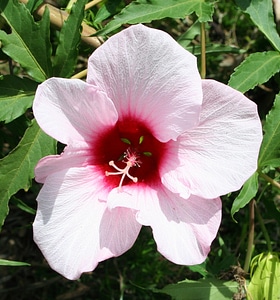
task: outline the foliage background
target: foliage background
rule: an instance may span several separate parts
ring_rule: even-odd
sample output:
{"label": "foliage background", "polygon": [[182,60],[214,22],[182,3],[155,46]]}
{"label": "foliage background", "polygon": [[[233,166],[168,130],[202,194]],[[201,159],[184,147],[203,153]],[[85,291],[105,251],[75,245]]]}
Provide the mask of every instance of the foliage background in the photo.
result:
{"label": "foliage background", "polygon": [[[80,0],[76,1],[57,0],[48,1],[50,12],[55,8],[70,17],[62,24],[53,26],[54,21],[47,10],[41,14],[43,0],[1,0],[0,5],[0,73],[0,226],[4,225],[0,234],[0,299],[58,299],[172,299],[247,299],[263,299],[265,294],[270,300],[279,295],[280,269],[279,265],[280,215],[279,171],[280,163],[280,112],[279,83],[280,55],[279,20],[270,0],[205,1],[201,0],[115,0],[93,1]],[[33,117],[31,107],[37,84],[52,76],[69,77],[81,77],[87,65],[87,58],[102,41],[131,24],[142,23],[168,32],[185,48],[197,55],[199,67],[203,61],[201,42],[201,23],[206,27],[206,77],[230,84],[258,104],[259,113],[264,125],[264,138],[259,159],[259,169],[248,181],[241,191],[223,196],[223,218],[221,226],[208,258],[202,265],[190,267],[174,265],[166,260],[158,253],[149,228],[143,228],[135,246],[122,256],[102,262],[93,273],[85,274],[77,281],[68,281],[50,269],[32,239],[32,224],[36,207],[36,197],[41,186],[33,180],[35,165],[41,157],[61,150],[61,146],[41,131]],[[97,35],[80,41],[83,21],[83,34],[91,35],[97,31]],[[263,266],[266,279],[261,281],[257,276]],[[273,286],[267,288],[263,285],[268,280],[273,281]],[[84,12],[84,5],[95,4]]]}

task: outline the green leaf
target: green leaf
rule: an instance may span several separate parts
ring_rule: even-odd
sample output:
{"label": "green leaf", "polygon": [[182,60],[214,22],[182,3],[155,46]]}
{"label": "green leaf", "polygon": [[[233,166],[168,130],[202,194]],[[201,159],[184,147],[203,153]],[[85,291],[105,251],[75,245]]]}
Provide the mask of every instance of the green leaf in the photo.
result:
{"label": "green leaf", "polygon": [[210,278],[206,278],[208,279],[203,279],[196,281],[189,280],[185,280],[176,284],[172,284],[168,285],[162,289],[154,292],[159,292],[164,293],[170,295],[172,299],[179,300],[217,300],[232,299],[235,292],[237,292],[238,285],[237,282],[231,281],[227,281],[227,282],[216,279]]}
{"label": "green leaf", "polygon": [[207,277],[205,276],[209,275],[209,273],[206,269],[206,263],[204,260],[204,262],[198,265],[196,265],[188,266],[188,267],[192,272],[196,272],[203,276],[203,277]]}
{"label": "green leaf", "polygon": [[[187,48],[190,44],[191,46],[192,41],[196,38],[196,36],[200,35],[201,27],[200,22],[196,21],[185,33],[181,34],[177,41],[182,47]],[[199,47],[200,49],[200,46]]]}
{"label": "green leaf", "polygon": [[23,262],[13,261],[2,259],[0,259],[0,266],[30,266],[30,264]]}
{"label": "green leaf", "polygon": [[44,0],[29,0],[26,5],[26,6],[31,13],[33,13],[40,5],[44,3]]}
{"label": "green leaf", "polygon": [[249,14],[251,19],[265,35],[274,47],[276,49],[280,52],[280,39],[278,33],[276,29],[276,25],[274,19],[273,8],[271,0],[236,0],[237,5],[246,13]]}
{"label": "green leaf", "polygon": [[[22,115],[9,123],[5,124],[2,128],[0,136],[0,146],[2,151],[0,159],[1,158],[2,158],[8,154],[10,152],[16,147],[23,136],[27,128],[31,125],[31,121],[25,116],[27,115]],[[0,172],[1,174],[1,169]]]}
{"label": "green leaf", "polygon": [[257,85],[265,82],[276,73],[279,72],[280,66],[280,53],[275,51],[267,51],[269,52],[254,53],[249,56],[236,68],[234,73],[231,76],[228,84],[232,87],[238,90],[243,93],[253,88]]}
{"label": "green leaf", "polygon": [[27,78],[20,78],[16,76],[8,75],[0,77],[0,121],[4,121],[8,123],[25,113],[27,109],[31,107],[36,89],[38,84],[35,82]]}
{"label": "green leaf", "polygon": [[256,171],[245,183],[236,199],[234,201],[231,210],[231,215],[234,220],[234,214],[247,205],[253,198],[256,194],[258,190],[258,174]]}
{"label": "green leaf", "polygon": [[280,96],[278,93],[274,102],[274,106],[266,117],[266,121],[263,128],[264,132],[263,142],[262,143],[259,156],[259,168],[262,168],[266,166],[275,167],[279,167],[280,147]]}
{"label": "green leaf", "polygon": [[95,16],[94,21],[96,23],[100,23],[104,21],[106,19],[115,14],[121,10],[120,6],[123,4],[121,0],[107,0],[98,10]]}
{"label": "green leaf", "polygon": [[27,205],[26,203],[19,199],[13,196],[10,201],[10,202],[23,211],[24,211],[30,214],[34,215],[36,214],[36,210],[35,210]]}
{"label": "green leaf", "polygon": [[99,35],[105,35],[114,30],[120,27],[121,25],[126,24],[149,23],[154,20],[162,19],[167,17],[174,18],[182,18],[195,12],[197,14],[199,22],[206,22],[212,20],[213,9],[213,3],[210,3],[203,0],[138,0],[134,1],[123,9],[119,14],[115,16],[113,20],[108,23],[104,28],[97,33]]}
{"label": "green leaf", "polygon": [[81,24],[83,20],[84,14],[84,7],[87,0],[79,0],[73,5],[69,16],[62,26],[59,37],[59,42],[53,64],[54,70],[53,72],[54,76],[63,77],[70,77],[73,73],[76,64],[78,53],[78,46],[80,42],[81,38]]}
{"label": "green leaf", "polygon": [[[180,36],[177,41],[179,44],[190,52],[197,56],[202,54],[201,53],[201,46],[192,44],[193,40],[197,37],[196,36],[200,35],[201,26],[200,22],[196,21],[186,32],[181,35]],[[246,52],[245,50],[235,47],[221,44],[209,43],[207,44],[206,45],[206,54],[227,53],[238,53],[238,54]]]}
{"label": "green leaf", "polygon": [[2,51],[19,63],[28,73],[31,76],[37,81],[41,82],[52,76],[51,58],[51,44],[49,39],[50,35],[50,23],[48,10],[46,10],[40,22],[36,23],[29,11],[24,4],[20,3],[16,0],[0,0],[0,10],[1,14],[5,19],[11,28],[12,33],[8,34],[2,30],[0,32],[0,39],[2,43]]}
{"label": "green leaf", "polygon": [[44,156],[55,153],[55,141],[41,130],[34,119],[31,126],[27,129],[25,134],[16,148],[8,155],[1,160],[0,161],[0,183],[1,181],[0,190],[0,229],[8,213],[8,202],[11,196],[21,189],[28,190],[31,185],[31,181],[34,176],[34,168],[39,160]]}

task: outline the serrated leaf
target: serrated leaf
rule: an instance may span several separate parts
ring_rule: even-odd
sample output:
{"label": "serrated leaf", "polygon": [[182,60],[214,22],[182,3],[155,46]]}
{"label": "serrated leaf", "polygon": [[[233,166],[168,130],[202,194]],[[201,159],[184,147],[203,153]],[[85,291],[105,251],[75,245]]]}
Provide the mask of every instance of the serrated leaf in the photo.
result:
{"label": "serrated leaf", "polygon": [[53,67],[54,71],[53,72],[54,76],[63,77],[70,77],[73,73],[76,64],[78,53],[78,46],[80,42],[81,38],[81,24],[83,20],[84,14],[84,7],[87,0],[79,0],[73,5],[69,16],[62,26],[59,37],[59,42],[54,59]]}
{"label": "serrated leaf", "polygon": [[243,93],[253,88],[258,84],[263,83],[267,81],[275,74],[279,72],[280,66],[280,53],[275,51],[267,51],[269,52],[254,53],[249,56],[236,68],[234,73],[231,76],[228,84],[232,87],[238,90]]}
{"label": "serrated leaf", "polygon": [[238,285],[237,282],[231,281],[227,281],[227,282],[216,279],[210,278],[200,280],[196,281],[190,280],[185,280],[176,284],[172,284],[168,285],[162,289],[156,291],[170,295],[172,299],[179,300],[217,300],[232,299],[233,295],[237,292]]}
{"label": "serrated leaf", "polygon": [[8,155],[1,160],[0,161],[0,229],[8,213],[8,202],[11,196],[21,189],[27,190],[31,185],[31,181],[34,176],[34,168],[41,157],[55,153],[55,141],[41,130],[36,121],[34,119],[31,126],[27,129],[25,134],[16,148]]}
{"label": "serrated leaf", "polygon": [[172,18],[182,18],[195,12],[200,22],[206,22],[212,20],[213,10],[213,3],[206,2],[203,0],[138,0],[131,3],[122,10],[119,14],[115,16],[113,20],[108,23],[104,28],[97,33],[99,35],[105,35],[125,24],[150,23],[151,21],[156,20],[162,19],[167,17]]}
{"label": "serrated leaf", "polygon": [[280,95],[278,94],[275,99],[273,107],[267,116],[266,121],[263,128],[264,132],[263,142],[262,143],[259,156],[259,168],[262,168],[266,166],[277,167],[279,166],[280,148]]}
{"label": "serrated leaf", "polygon": [[258,190],[258,174],[256,171],[245,183],[236,199],[234,201],[231,210],[231,215],[234,220],[234,214],[247,205],[253,198],[256,194]]}
{"label": "serrated leaf", "polygon": [[52,76],[51,57],[51,44],[49,39],[50,35],[49,31],[50,27],[49,15],[48,10],[46,10],[40,22],[35,22],[29,11],[24,4],[20,3],[16,0],[0,0],[0,10],[1,14],[5,19],[11,28],[12,32],[8,34],[2,30],[0,32],[0,39],[2,43],[2,51],[19,63],[28,73],[31,76],[37,81],[41,82]]}
{"label": "serrated leaf", "polygon": [[30,264],[23,262],[13,261],[2,259],[0,259],[0,266],[30,266]]}
{"label": "serrated leaf", "polygon": [[33,13],[38,7],[44,3],[44,0],[29,0],[26,5],[26,6],[31,13]]}
{"label": "serrated leaf", "polygon": [[265,35],[274,47],[276,49],[280,52],[280,40],[279,35],[276,29],[276,25],[274,19],[273,8],[273,4],[271,0],[236,0],[237,5],[246,13],[249,14],[251,19]]}
{"label": "serrated leaf", "polygon": [[[0,146],[2,151],[0,159],[1,158],[5,156],[15,148],[18,144],[20,140],[23,136],[27,128],[30,126],[31,122],[25,115],[23,115],[11,122],[6,124],[1,132],[0,137]],[[1,169],[0,172],[1,174]]]}
{"label": "serrated leaf", "polygon": [[34,97],[35,91],[38,85],[37,83],[27,78],[20,78],[16,76],[8,75],[0,77],[0,121],[5,121],[5,123],[8,123],[25,113],[26,110],[32,106],[33,99]]}

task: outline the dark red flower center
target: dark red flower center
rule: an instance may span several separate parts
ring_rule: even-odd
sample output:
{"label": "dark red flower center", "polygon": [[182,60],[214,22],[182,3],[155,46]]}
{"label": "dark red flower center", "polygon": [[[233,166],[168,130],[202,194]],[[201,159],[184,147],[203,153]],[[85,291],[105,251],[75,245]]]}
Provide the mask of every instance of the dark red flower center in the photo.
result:
{"label": "dark red flower center", "polygon": [[100,165],[104,178],[112,188],[125,185],[129,184],[142,183],[149,184],[159,179],[159,166],[164,157],[166,146],[166,144],[161,142],[156,139],[148,128],[143,122],[131,118],[127,118],[122,121],[118,121],[115,126],[103,132],[93,146],[94,156],[97,160],[93,163]]}

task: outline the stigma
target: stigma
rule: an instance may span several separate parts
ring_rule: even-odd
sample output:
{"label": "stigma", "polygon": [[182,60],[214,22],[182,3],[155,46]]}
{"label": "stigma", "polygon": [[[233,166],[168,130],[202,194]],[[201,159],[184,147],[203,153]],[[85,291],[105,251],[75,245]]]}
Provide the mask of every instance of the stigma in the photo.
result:
{"label": "stigma", "polygon": [[140,167],[141,160],[140,162],[139,157],[139,155],[135,152],[131,151],[131,149],[126,149],[128,150],[124,153],[122,162],[126,164],[126,166],[122,169],[117,166],[114,162],[115,161],[110,161],[109,164],[111,166],[115,169],[116,169],[116,172],[111,172],[105,171],[105,175],[107,176],[114,175],[122,175],[120,181],[118,188],[119,191],[121,191],[123,183],[124,180],[126,176],[130,179],[135,183],[139,182],[138,181],[138,177],[133,177],[130,173],[129,175],[130,168],[135,167]]}

